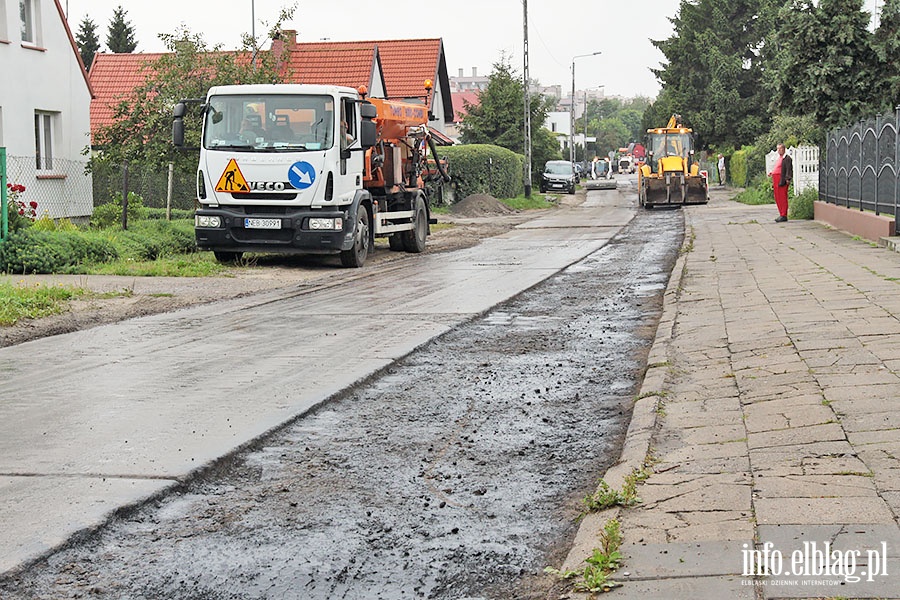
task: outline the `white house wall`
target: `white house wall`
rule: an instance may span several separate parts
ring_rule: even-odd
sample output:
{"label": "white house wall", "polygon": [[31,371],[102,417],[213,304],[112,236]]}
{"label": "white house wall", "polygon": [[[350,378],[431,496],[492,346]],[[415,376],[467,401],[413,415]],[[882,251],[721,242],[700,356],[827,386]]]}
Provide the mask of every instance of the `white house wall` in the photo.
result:
{"label": "white house wall", "polygon": [[[36,200],[39,205],[38,212],[53,217],[90,215],[93,203],[90,177],[84,175],[85,158],[81,153],[89,144],[90,118],[89,111],[91,96],[77,56],[72,46],[55,0],[34,0],[35,44],[21,42],[19,0],[0,0],[0,8],[4,13],[0,26],[5,22],[6,28],[0,32],[0,67],[6,83],[0,89],[0,145],[7,148],[9,181],[26,185],[25,200]],[[52,169],[37,171],[35,163],[35,111],[53,113]]]}

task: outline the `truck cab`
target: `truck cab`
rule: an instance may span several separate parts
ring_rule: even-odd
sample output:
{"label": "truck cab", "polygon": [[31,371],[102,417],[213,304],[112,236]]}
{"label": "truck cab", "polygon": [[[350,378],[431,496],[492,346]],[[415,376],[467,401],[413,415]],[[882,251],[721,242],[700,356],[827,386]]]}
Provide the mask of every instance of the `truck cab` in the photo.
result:
{"label": "truck cab", "polygon": [[[309,85],[240,85],[211,87],[202,108],[202,128],[197,179],[197,196],[200,206],[195,215],[196,242],[200,249],[212,250],[219,261],[232,261],[247,252],[341,253],[344,262],[346,252],[360,254],[362,246],[367,252],[371,239],[369,208],[364,226],[358,228],[360,207],[371,207],[371,196],[362,185],[365,150],[374,144],[374,110],[353,88]],[[176,105],[173,132],[176,145],[183,140],[184,105]]]}

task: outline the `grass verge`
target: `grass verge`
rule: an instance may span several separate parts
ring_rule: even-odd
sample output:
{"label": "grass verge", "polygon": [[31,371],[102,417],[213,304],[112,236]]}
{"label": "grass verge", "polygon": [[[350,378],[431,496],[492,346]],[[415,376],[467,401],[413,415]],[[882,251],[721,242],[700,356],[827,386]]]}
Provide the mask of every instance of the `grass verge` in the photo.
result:
{"label": "grass verge", "polygon": [[29,285],[7,283],[0,283],[0,326],[8,326],[15,325],[20,319],[34,319],[62,313],[70,300],[90,293],[83,288],[63,286],[49,286],[38,283]]}

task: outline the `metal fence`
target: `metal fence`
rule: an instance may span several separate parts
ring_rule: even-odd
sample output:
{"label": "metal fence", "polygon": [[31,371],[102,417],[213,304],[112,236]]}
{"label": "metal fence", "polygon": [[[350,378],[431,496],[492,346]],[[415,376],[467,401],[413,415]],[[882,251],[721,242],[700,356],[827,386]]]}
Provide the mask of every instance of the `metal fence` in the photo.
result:
{"label": "metal fence", "polygon": [[[127,167],[127,183],[129,194],[133,193],[140,196],[144,207],[165,208],[167,204],[170,172],[166,169],[155,168],[131,162]],[[96,206],[114,201],[122,195],[126,182],[126,165],[98,165],[93,169],[93,205]],[[196,194],[196,173],[185,174],[175,170],[171,172],[172,180],[172,209],[195,210]]]}
{"label": "metal fence", "polygon": [[825,155],[820,171],[819,200],[842,206],[892,215],[898,220],[898,195],[900,191],[900,146],[897,141],[900,128],[900,106],[892,116],[879,115],[846,128],[830,131],[827,137]]}
{"label": "metal fence", "polygon": [[72,160],[53,158],[51,169],[37,169],[37,162],[35,156],[7,156],[7,183],[25,185],[25,190],[20,197],[24,202],[37,202],[36,214],[38,218],[46,215],[51,218],[71,218],[88,217],[92,212],[92,179],[86,172],[87,161]]}

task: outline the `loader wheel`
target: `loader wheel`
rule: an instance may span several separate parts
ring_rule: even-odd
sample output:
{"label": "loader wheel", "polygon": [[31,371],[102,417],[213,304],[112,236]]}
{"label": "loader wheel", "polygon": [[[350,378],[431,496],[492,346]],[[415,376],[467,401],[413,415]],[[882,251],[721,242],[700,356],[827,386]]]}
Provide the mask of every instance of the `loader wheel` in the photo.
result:
{"label": "loader wheel", "polygon": [[364,264],[368,253],[370,240],[369,217],[367,208],[361,204],[358,209],[357,216],[356,229],[353,246],[350,250],[341,251],[340,256],[341,262],[344,267],[353,268],[361,268]]}
{"label": "loader wheel", "polygon": [[428,218],[425,203],[420,196],[415,200],[415,206],[412,224],[414,229],[402,233],[403,246],[408,253],[420,253],[424,251],[428,232]]}

